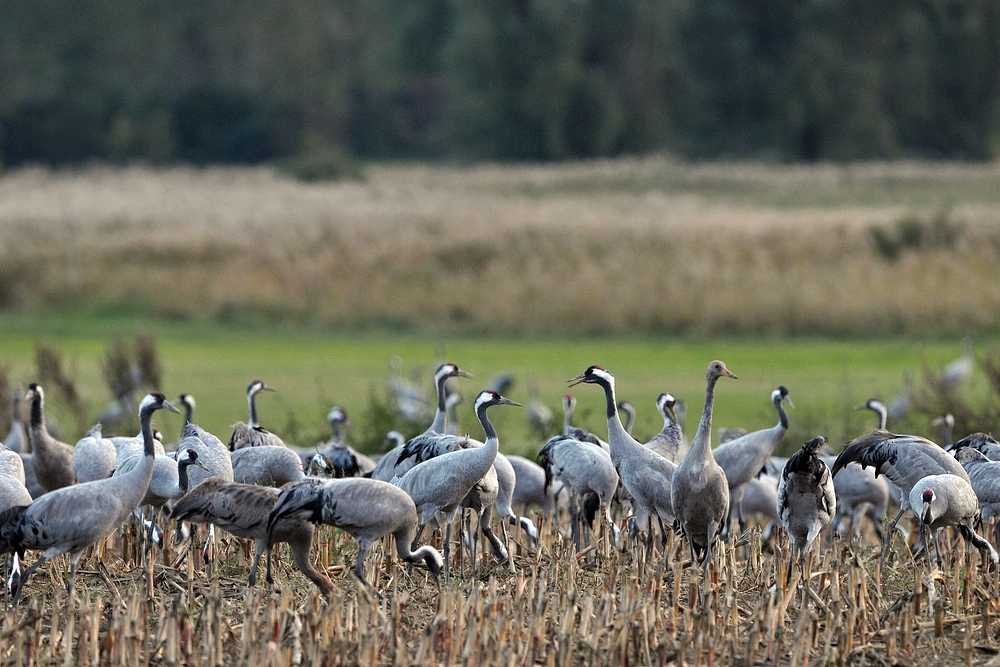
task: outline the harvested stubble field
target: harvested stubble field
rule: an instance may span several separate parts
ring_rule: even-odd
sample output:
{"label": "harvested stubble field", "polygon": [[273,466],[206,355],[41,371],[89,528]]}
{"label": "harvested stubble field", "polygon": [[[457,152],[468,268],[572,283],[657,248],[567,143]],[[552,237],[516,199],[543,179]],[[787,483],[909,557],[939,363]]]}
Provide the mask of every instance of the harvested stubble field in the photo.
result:
{"label": "harvested stubble field", "polygon": [[363,182],[304,184],[279,176],[273,169],[93,168],[77,171],[18,170],[0,177],[0,307],[42,311],[53,307],[88,312],[122,312],[237,322],[294,321],[367,328],[505,333],[594,333],[951,335],[997,331],[1000,320],[1000,169],[997,165],[888,164],[837,166],[680,165],[662,157],[553,166],[467,167],[371,166]]}
{"label": "harvested stubble field", "polygon": [[459,557],[450,583],[437,583],[419,567],[410,574],[395,558],[391,545],[378,545],[369,556],[367,575],[386,596],[380,601],[361,589],[351,576],[355,544],[338,531],[320,530],[316,552],[338,587],[332,599],[324,602],[279,548],[275,588],[246,589],[248,553],[234,541],[223,539],[213,575],[188,568],[187,548],[169,548],[156,559],[154,598],[146,600],[143,568],[136,564],[131,537],[115,537],[100,559],[83,560],[73,600],[64,594],[65,561],[56,559],[30,581],[17,611],[5,611],[0,629],[0,665],[431,665],[628,665],[894,665],[996,664],[1000,646],[1000,615],[997,578],[960,548],[952,550],[944,571],[927,572],[898,542],[884,569],[879,567],[879,546],[853,547],[842,541],[824,550],[812,566],[808,589],[801,587],[797,571],[789,588],[771,584],[786,581],[787,541],[761,550],[759,529],[753,528],[718,556],[705,604],[697,603],[697,573],[677,538],[643,567],[640,551],[610,549],[603,539],[580,553],[549,524],[544,524],[537,553],[520,550],[514,573],[486,558],[475,572]]}

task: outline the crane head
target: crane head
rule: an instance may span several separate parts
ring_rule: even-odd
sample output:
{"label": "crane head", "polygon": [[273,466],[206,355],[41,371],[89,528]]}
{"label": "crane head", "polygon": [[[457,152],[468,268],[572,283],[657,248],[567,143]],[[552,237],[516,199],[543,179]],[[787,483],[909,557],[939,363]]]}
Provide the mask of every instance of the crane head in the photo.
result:
{"label": "crane head", "polygon": [[790,407],[794,409],[794,405],[790,399],[789,390],[784,386],[780,386],[772,392],[772,401],[776,404],[781,401],[787,403]]}
{"label": "crane head", "polygon": [[275,389],[266,385],[262,380],[256,379],[251,382],[247,389],[247,394],[252,395],[256,394],[262,391],[276,391]]}
{"label": "crane head", "polygon": [[738,379],[736,375],[731,372],[721,360],[714,360],[709,365],[707,373],[707,379],[710,380],[725,376],[734,379]]}
{"label": "crane head", "polygon": [[612,374],[601,367],[596,365],[588,367],[585,372],[567,381],[571,387],[582,383],[603,384],[613,384],[614,378]]}
{"label": "crane head", "polygon": [[502,396],[498,393],[492,390],[483,390],[478,396],[475,403],[477,414],[481,408],[489,407],[495,405],[507,405],[520,406],[521,404],[513,401]]}
{"label": "crane head", "polygon": [[445,363],[440,366],[435,374],[436,379],[441,379],[451,377],[458,377],[473,378],[474,376],[470,373],[461,369],[457,365],[450,363]]}

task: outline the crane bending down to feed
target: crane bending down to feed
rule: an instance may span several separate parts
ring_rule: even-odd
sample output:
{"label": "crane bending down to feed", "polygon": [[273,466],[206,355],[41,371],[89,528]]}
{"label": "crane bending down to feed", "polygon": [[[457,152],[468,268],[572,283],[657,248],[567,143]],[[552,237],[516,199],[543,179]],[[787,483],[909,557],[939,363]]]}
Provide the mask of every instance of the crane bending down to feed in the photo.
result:
{"label": "crane bending down to feed", "polygon": [[255,586],[258,566],[263,555],[267,556],[265,580],[269,584],[274,583],[270,567],[273,544],[289,543],[295,563],[300,571],[319,588],[325,598],[335,590],[333,584],[325,574],[312,566],[310,556],[314,535],[314,527],[303,518],[291,516],[270,521],[271,514],[282,491],[272,487],[226,482],[214,477],[200,484],[182,497],[171,509],[171,516],[178,520],[217,525],[236,536],[254,541],[255,557],[249,575],[249,586]]}
{"label": "crane bending down to feed", "polygon": [[[819,533],[829,526],[836,509],[836,494],[830,469],[818,454],[827,439],[821,435],[807,442],[789,458],[782,471],[779,480],[777,505],[781,520],[789,536],[793,553],[797,552],[802,580],[807,583],[806,558]],[[786,586],[791,583],[793,569],[789,563]]]}
{"label": "crane bending down to feed", "polygon": [[365,478],[326,479],[308,479],[289,484],[280,492],[267,521],[268,531],[274,531],[281,521],[297,520],[329,525],[344,529],[358,544],[359,551],[354,573],[359,581],[379,596],[378,590],[364,577],[364,560],[372,544],[385,535],[394,535],[398,556],[406,562],[413,563],[423,560],[436,579],[440,573],[444,562],[438,551],[429,545],[415,549],[410,545],[417,521],[417,511],[413,501],[406,492],[389,483]]}
{"label": "crane bending down to feed", "polygon": [[[671,494],[673,511],[689,543],[693,562],[701,561],[703,571],[707,576],[707,569],[711,560],[712,546],[718,537],[728,514],[730,498],[728,484],[725,473],[715,460],[711,448],[711,434],[715,387],[721,377],[737,378],[722,361],[716,360],[709,364],[706,376],[706,399],[702,417],[687,454],[674,472]],[[705,596],[703,587],[700,595]]]}
{"label": "crane bending down to feed", "polygon": [[[450,535],[452,523],[467,495],[486,475],[493,471],[493,466],[499,447],[498,435],[487,417],[488,408],[497,405],[521,405],[490,390],[485,390],[479,394],[474,404],[476,412],[486,436],[485,446],[457,450],[441,455],[414,466],[395,483],[410,495],[420,516],[420,526],[413,544],[420,538],[423,530],[439,511],[445,513],[446,529],[444,549],[445,577],[449,574]],[[487,509],[480,518],[484,531],[488,528],[491,509]]]}
{"label": "crane bending down to feed", "polygon": [[938,544],[937,533],[939,529],[948,526],[955,526],[969,545],[978,548],[990,571],[995,571],[999,559],[996,551],[989,542],[976,534],[973,523],[979,513],[979,501],[968,479],[949,473],[926,476],[917,482],[909,492],[909,505],[920,522],[926,559],[930,569],[930,557],[926,534],[928,530],[934,544],[938,568],[942,569],[942,561]]}
{"label": "crane bending down to feed", "polygon": [[955,459],[933,442],[915,435],[897,435],[881,429],[877,429],[872,432],[862,436],[849,443],[838,456],[832,469],[834,477],[850,462],[856,461],[863,467],[874,466],[876,476],[883,474],[903,491],[899,511],[889,526],[889,535],[883,550],[883,559],[887,556],[893,532],[901,516],[910,506],[910,494],[917,482],[930,475],[954,474],[969,482],[968,474]]}
{"label": "crane bending down to feed", "polygon": [[15,606],[23,586],[32,573],[44,562],[63,553],[69,553],[71,566],[67,591],[72,592],[74,576],[78,562],[85,549],[122,523],[143,499],[148,490],[154,467],[154,453],[151,420],[153,412],[162,409],[180,413],[161,393],[154,392],[147,395],[139,405],[139,414],[144,445],[144,458],[129,474],[78,484],[49,492],[27,507],[15,507],[0,515],[0,554],[29,549],[44,550],[43,555],[23,573],[14,601]]}

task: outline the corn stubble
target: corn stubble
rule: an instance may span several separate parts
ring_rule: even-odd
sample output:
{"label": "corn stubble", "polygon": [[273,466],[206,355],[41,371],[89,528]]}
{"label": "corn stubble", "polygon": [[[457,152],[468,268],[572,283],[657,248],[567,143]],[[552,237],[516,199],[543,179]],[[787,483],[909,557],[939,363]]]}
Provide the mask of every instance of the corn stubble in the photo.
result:
{"label": "corn stubble", "polygon": [[485,557],[474,572],[465,555],[458,556],[451,585],[438,585],[425,570],[400,567],[389,544],[378,544],[368,561],[368,575],[386,598],[379,601],[356,584],[351,572],[356,547],[346,535],[326,527],[319,532],[316,554],[339,588],[331,601],[323,601],[296,570],[285,552],[277,550],[276,587],[247,590],[248,553],[236,539],[222,538],[212,578],[189,563],[187,546],[169,547],[155,557],[153,597],[147,599],[144,569],[132,533],[112,537],[81,564],[74,598],[65,597],[65,564],[56,559],[30,582],[19,609],[5,611],[0,628],[0,665],[426,665],[495,664],[506,665],[633,664],[680,665],[906,665],[981,663],[1000,651],[996,577],[983,569],[977,557],[956,548],[944,571],[929,571],[898,545],[881,571],[877,544],[854,549],[842,540],[809,557],[807,587],[796,570],[789,588],[782,588],[789,562],[787,540],[762,550],[757,527],[721,550],[710,570],[705,604],[699,604],[700,568],[691,568],[687,547],[675,536],[644,565],[644,544],[621,551],[606,548],[605,538],[580,553],[546,521],[535,554],[518,545],[514,572]]}

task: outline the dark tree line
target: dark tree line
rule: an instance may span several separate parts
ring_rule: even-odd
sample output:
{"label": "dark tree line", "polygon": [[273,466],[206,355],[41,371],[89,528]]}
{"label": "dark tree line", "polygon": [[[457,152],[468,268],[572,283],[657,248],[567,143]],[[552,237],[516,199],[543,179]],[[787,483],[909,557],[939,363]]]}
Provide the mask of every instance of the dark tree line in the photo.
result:
{"label": "dark tree line", "polygon": [[666,151],[693,158],[759,158],[773,160],[841,160],[902,157],[990,159],[1000,148],[1000,0],[479,0],[473,3],[450,0],[176,0],[168,3],[139,0],[35,0],[30,3],[0,0],[0,158],[6,167],[31,162],[62,164],[89,160],[169,162],[258,162],[299,155],[345,153],[362,158],[552,160]]}

